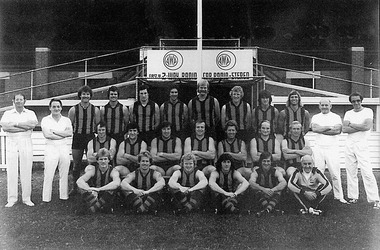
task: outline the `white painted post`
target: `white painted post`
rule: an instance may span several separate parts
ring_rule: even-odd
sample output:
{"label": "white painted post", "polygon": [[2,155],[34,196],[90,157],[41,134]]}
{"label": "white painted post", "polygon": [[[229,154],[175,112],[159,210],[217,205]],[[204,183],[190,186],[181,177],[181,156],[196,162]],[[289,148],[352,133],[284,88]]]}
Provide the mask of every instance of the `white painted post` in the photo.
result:
{"label": "white painted post", "polygon": [[202,40],[203,39],[202,32],[202,0],[197,0],[197,47],[198,61],[198,65],[197,82],[202,79],[202,45],[203,47]]}
{"label": "white painted post", "polygon": [[30,91],[30,100],[33,100],[33,76],[34,78],[33,70],[30,75],[30,86],[31,90]]}
{"label": "white painted post", "polygon": [[89,61],[85,60],[85,73],[84,82],[86,86],[87,84],[87,78],[88,66],[88,62]]}
{"label": "white painted post", "polygon": [[5,146],[6,141],[4,140],[6,140],[5,136],[6,138],[6,134],[1,128],[0,130],[0,139],[1,155],[1,162],[0,164],[2,168],[6,168],[6,153],[5,149],[6,145]]}

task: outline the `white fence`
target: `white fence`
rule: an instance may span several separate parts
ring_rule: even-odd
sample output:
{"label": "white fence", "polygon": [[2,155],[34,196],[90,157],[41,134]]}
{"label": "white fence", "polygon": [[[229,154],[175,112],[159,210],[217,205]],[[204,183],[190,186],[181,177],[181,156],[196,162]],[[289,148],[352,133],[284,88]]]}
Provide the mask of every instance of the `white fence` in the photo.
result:
{"label": "white fence", "polygon": [[[380,132],[372,132],[369,141],[370,161],[373,168],[380,169]],[[36,131],[32,133],[33,149],[33,162],[43,162],[44,156],[44,152],[46,144],[45,143],[45,139],[41,131]],[[5,157],[6,151],[5,146],[6,136],[5,132],[1,131],[0,134],[0,153],[1,151],[0,160],[0,168],[6,169],[6,164]],[[348,134],[341,134],[339,140],[339,147],[340,167],[343,168],[345,167],[344,148],[345,141]],[[305,136],[310,142],[312,147],[314,146],[315,134],[310,132]],[[72,140],[70,137],[68,143],[71,147]]]}

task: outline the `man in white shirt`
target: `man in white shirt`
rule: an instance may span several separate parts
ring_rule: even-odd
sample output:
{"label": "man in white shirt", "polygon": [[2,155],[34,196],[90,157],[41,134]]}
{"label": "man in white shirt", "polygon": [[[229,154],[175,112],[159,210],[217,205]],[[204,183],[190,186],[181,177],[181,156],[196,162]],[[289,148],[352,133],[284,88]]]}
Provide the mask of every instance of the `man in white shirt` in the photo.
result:
{"label": "man in white shirt", "polygon": [[340,116],[332,112],[331,111],[332,105],[330,99],[322,98],[319,103],[319,108],[321,113],[314,115],[311,120],[311,128],[314,133],[316,133],[315,146],[313,149],[315,165],[323,174],[327,165],[332,180],[334,199],[338,200],[342,203],[347,204],[348,202],[344,199],[341,181],[339,158],[339,135],[342,130],[342,122]]}
{"label": "man in white shirt", "polygon": [[34,206],[34,204],[31,200],[31,191],[32,187],[31,184],[33,153],[31,135],[33,130],[38,123],[37,117],[34,112],[25,108],[24,107],[26,100],[24,95],[20,94],[16,94],[13,99],[14,109],[5,112],[1,119],[0,124],[7,135],[6,146],[7,178],[8,203],[4,206],[8,208],[14,206],[18,199],[18,179],[19,167],[20,169],[20,174],[22,193],[22,202],[28,206]]}
{"label": "man in white shirt", "polygon": [[345,157],[347,176],[347,186],[349,202],[354,204],[358,202],[359,191],[357,172],[359,166],[360,168],[367,197],[367,201],[374,204],[373,209],[380,209],[378,186],[374,175],[372,169],[369,159],[368,139],[370,131],[373,125],[373,111],[368,108],[362,107],[363,96],[359,93],[352,93],[349,97],[349,101],[353,104],[353,109],[346,112],[343,121],[343,132],[348,134],[345,149]]}
{"label": "man in white shirt", "polygon": [[62,102],[58,99],[50,99],[49,107],[51,114],[43,118],[41,122],[41,126],[43,134],[46,139],[46,144],[44,162],[44,178],[42,198],[42,202],[50,202],[52,194],[52,187],[54,176],[57,166],[59,171],[59,198],[62,200],[68,200],[68,176],[70,165],[70,149],[67,138],[72,136],[73,132],[71,120],[67,117],[61,116],[62,106]]}

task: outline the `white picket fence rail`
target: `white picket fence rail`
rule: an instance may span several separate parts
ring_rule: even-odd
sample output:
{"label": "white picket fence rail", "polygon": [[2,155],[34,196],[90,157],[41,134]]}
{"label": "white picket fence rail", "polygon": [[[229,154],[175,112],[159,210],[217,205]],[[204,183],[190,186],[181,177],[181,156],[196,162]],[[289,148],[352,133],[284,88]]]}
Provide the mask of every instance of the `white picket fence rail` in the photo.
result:
{"label": "white picket fence rail", "polygon": [[[372,131],[369,141],[370,161],[373,168],[380,169],[380,132],[376,132]],[[43,162],[45,146],[46,146],[45,139],[41,131],[35,131],[32,133],[33,151],[33,162]],[[0,130],[0,168],[6,169],[6,149],[5,145],[6,139],[6,133]],[[345,162],[344,153],[345,147],[344,147],[347,134],[341,134],[339,137],[339,149],[340,167],[345,169]],[[308,132],[306,137],[310,142],[313,149],[315,139],[315,134],[312,132]],[[71,147],[72,140],[70,137],[67,144]]]}

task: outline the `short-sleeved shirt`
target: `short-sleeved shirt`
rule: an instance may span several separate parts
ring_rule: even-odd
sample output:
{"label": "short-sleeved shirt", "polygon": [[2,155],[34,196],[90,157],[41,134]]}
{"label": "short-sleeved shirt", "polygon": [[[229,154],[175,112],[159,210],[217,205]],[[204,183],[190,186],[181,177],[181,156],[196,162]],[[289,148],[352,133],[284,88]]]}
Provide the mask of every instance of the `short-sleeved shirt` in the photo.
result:
{"label": "short-sleeved shirt", "polygon": [[[339,115],[336,114],[332,112],[330,112],[326,114],[321,113],[314,115],[311,120],[311,124],[316,124],[322,126],[333,126],[338,124],[342,125],[342,121]],[[339,143],[339,135],[327,135],[319,133],[316,133],[315,144],[319,146],[337,146]]]}
{"label": "short-sleeved shirt", "polygon": [[[1,119],[1,122],[14,122],[19,123],[28,121],[32,120],[38,123],[38,121],[35,112],[31,110],[24,108],[21,113],[17,112],[16,109],[9,110],[4,113]],[[11,132],[7,132],[7,137],[29,136],[31,136],[32,130],[26,130],[28,131],[18,132],[13,133]]]}
{"label": "short-sleeved shirt", "polygon": [[[68,128],[70,129],[72,126],[71,120],[67,117],[61,116],[61,117],[58,122],[51,116],[53,115],[49,115],[45,117],[44,117],[41,122],[41,128],[44,130],[48,130],[52,129],[63,132],[64,131]],[[49,145],[67,145],[68,143],[68,138],[66,137],[58,140],[54,140],[46,138],[46,144]]]}
{"label": "short-sleeved shirt", "polygon": [[[360,112],[356,112],[353,110],[347,111],[344,116],[344,120],[350,121],[352,123],[362,124],[366,119],[373,119],[373,110],[369,108],[363,108]],[[347,138],[347,142],[355,142],[366,141],[369,136],[370,132],[369,130],[367,131],[360,131],[353,133],[348,134]]]}

